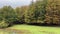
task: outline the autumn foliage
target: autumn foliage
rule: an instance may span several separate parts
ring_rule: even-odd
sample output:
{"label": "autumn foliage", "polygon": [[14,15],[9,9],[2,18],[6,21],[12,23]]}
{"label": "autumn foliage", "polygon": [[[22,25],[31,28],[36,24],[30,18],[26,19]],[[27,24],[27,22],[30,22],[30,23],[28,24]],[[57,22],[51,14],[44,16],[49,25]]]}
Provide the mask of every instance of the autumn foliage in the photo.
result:
{"label": "autumn foliage", "polygon": [[45,14],[46,18],[45,20],[47,21],[45,22],[50,24],[51,23],[56,24],[60,24],[60,0],[48,0],[48,2],[46,8],[46,16]]}
{"label": "autumn foliage", "polygon": [[24,6],[13,8],[10,6],[5,6],[1,8],[0,9],[0,27],[5,27],[6,24],[6,27],[10,25],[17,24],[18,22],[18,24],[22,23],[26,24],[33,23],[38,23],[39,25],[44,24],[54,24],[52,25],[56,24],[54,25],[60,25],[60,0],[45,0],[41,1],[31,2],[31,4],[27,6]]}

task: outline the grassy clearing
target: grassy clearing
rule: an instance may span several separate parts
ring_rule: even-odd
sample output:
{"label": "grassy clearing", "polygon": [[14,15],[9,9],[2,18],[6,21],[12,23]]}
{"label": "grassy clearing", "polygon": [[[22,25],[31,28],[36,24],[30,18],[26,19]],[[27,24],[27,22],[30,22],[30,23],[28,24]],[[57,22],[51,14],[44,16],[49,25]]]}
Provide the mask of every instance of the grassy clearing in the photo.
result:
{"label": "grassy clearing", "polygon": [[33,34],[60,34],[60,27],[50,27],[38,26],[26,25],[17,25],[10,27],[10,29],[14,29],[21,30],[28,30]]}
{"label": "grassy clearing", "polygon": [[[44,26],[32,26],[32,25],[14,25],[14,26],[10,27],[4,31],[6,34],[7,32],[11,32],[11,30],[8,30],[8,29],[11,29],[14,30],[14,31],[12,31],[13,32],[15,31],[15,32],[17,32],[17,29],[20,32],[19,34],[23,33],[23,34],[60,34],[60,27],[44,27]],[[1,32],[1,31],[0,31]],[[3,31],[2,32],[3,32]]]}

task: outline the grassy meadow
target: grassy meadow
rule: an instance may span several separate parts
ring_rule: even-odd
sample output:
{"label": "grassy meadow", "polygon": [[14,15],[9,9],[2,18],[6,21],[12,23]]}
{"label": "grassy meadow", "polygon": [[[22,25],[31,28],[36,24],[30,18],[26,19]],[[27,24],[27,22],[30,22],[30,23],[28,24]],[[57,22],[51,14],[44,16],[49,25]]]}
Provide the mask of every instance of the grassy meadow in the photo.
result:
{"label": "grassy meadow", "polygon": [[39,26],[27,25],[15,25],[13,26],[5,29],[1,29],[0,32],[0,34],[60,34],[60,27],[51,27]]}

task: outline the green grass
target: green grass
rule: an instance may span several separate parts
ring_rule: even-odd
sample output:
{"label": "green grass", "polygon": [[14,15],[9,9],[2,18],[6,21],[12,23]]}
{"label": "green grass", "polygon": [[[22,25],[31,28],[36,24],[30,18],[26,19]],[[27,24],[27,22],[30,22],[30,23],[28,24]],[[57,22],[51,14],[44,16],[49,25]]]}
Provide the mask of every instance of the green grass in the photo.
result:
{"label": "green grass", "polygon": [[[27,25],[15,25],[13,26],[8,28],[8,29],[12,29],[21,31],[28,32],[26,33],[25,34],[29,33],[27,34],[60,34],[60,27],[49,27],[39,26]],[[6,32],[7,32],[7,31],[6,30]]]}
{"label": "green grass", "polygon": [[26,25],[16,25],[9,28],[13,29],[22,30],[28,30],[33,34],[60,34],[60,27],[50,27],[38,26]]}

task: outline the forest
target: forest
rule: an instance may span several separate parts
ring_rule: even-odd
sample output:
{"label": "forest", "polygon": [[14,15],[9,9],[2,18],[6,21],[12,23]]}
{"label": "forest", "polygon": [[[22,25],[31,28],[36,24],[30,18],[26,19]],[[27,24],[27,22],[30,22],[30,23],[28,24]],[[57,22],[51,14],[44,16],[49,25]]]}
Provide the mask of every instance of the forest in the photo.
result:
{"label": "forest", "polygon": [[5,28],[13,25],[20,24],[26,24],[39,25],[45,25],[50,26],[48,25],[52,26],[50,25],[54,26],[52,25],[60,26],[60,0],[46,0],[40,1],[38,0],[35,2],[32,1],[30,5],[26,6],[24,6],[13,8],[10,6],[4,6],[0,8],[0,28]]}

